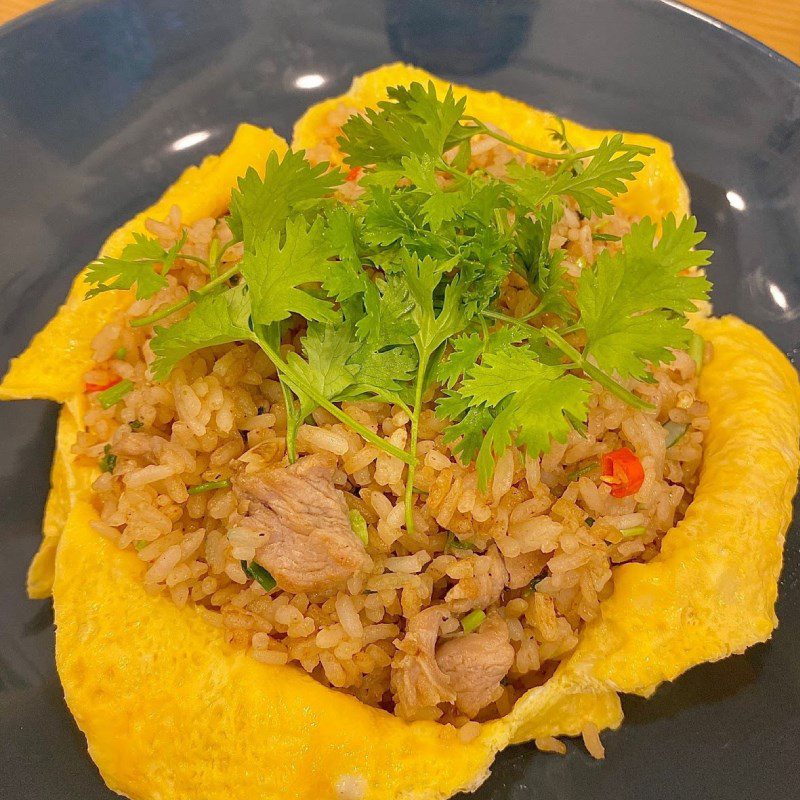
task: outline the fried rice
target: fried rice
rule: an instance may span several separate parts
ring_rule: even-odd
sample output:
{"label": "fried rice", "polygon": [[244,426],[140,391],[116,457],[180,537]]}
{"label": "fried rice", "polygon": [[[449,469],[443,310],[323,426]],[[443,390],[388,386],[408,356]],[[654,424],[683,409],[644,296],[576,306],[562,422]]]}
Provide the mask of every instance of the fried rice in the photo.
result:
{"label": "fried rice", "polygon": [[[419,435],[413,533],[404,527],[404,462],[368,443],[321,408],[298,430],[298,455],[324,454],[334,464],[332,480],[346,502],[366,523],[368,567],[349,578],[343,586],[316,593],[267,590],[245,570],[260,545],[256,532],[240,524],[247,502],[230,481],[286,466],[286,408],[274,366],[256,345],[247,343],[211,347],[186,357],[163,384],[150,378],[152,327],[132,328],[127,321],[176,302],[209,280],[202,263],[179,258],[168,276],[168,285],[150,300],[137,301],[97,335],[93,343],[96,366],[84,379],[99,386],[119,378],[133,381],[135,389],[108,410],[92,399],[74,449],[78,456],[95,462],[112,451],[117,463],[93,483],[93,499],[100,516],[94,528],[122,548],[132,549],[146,566],[143,579],[148,592],[164,595],[180,606],[192,604],[231,644],[267,664],[295,664],[324,684],[411,719],[430,719],[459,726],[469,738],[475,722],[505,715],[526,689],[543,684],[575,646],[582,627],[596,616],[600,602],[613,591],[613,566],[630,561],[648,561],[658,552],[662,537],[684,514],[696,485],[708,420],[706,405],[697,398],[697,364],[686,352],[676,352],[673,362],[655,369],[652,383],[629,381],[624,385],[654,406],[654,412],[638,411],[595,383],[585,432],[575,431],[539,459],[512,447],[500,458],[486,492],[479,489],[475,466],[462,464],[442,437],[448,423],[434,416],[433,396],[426,397]],[[408,625],[427,609],[441,609],[440,643],[462,636],[459,616],[478,606],[487,618],[506,625],[510,666],[491,689],[491,702],[469,712],[454,701],[403,703],[397,675],[415,649]],[[586,218],[568,204],[549,244],[566,252],[567,273],[575,276],[613,241],[593,239],[596,232],[623,236],[634,220],[617,215]],[[182,253],[207,258],[212,238],[224,243],[232,238],[224,219],[204,219],[186,228],[176,206],[165,220],[149,220],[148,229],[167,248],[186,235]],[[409,442],[409,417],[402,408],[378,402],[343,403],[347,414],[402,450]],[[643,464],[644,482],[634,495],[616,498],[597,465],[602,454],[629,447]],[[502,178],[515,153],[493,139],[475,139],[472,164]],[[524,317],[537,303],[524,280],[512,272],[505,283],[499,304],[510,316]],[[495,562],[506,576],[501,586],[481,603]],[[297,347],[302,328],[289,329],[282,344],[284,354]],[[666,422],[686,427],[686,432],[668,448]],[[591,753],[603,756],[596,729],[583,734]],[[352,180],[339,191],[344,202],[359,196],[358,182]],[[342,107],[331,114],[330,126],[339,127],[350,111]],[[226,264],[242,258],[241,244],[225,250]],[[560,741],[540,740],[541,749],[562,752]],[[191,488],[218,481],[222,488],[191,494]],[[308,154],[313,161],[326,158],[323,150]]]}

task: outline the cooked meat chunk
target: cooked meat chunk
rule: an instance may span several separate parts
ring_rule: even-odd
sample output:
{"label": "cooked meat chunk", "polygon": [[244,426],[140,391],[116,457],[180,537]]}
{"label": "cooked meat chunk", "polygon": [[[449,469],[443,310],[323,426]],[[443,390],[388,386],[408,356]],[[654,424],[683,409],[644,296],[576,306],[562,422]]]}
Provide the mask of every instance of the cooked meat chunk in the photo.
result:
{"label": "cooked meat chunk", "polygon": [[458,709],[467,716],[473,717],[482,709],[499,698],[502,691],[501,682],[510,670],[514,660],[514,650],[510,643],[508,626],[500,616],[495,614],[485,621],[477,631],[448,640],[441,645],[436,652],[436,660],[441,671],[447,676],[456,695],[455,702]]}
{"label": "cooked meat chunk", "polygon": [[332,478],[336,465],[335,457],[322,454],[305,456],[288,467],[273,468],[259,474],[241,475],[234,480],[234,488],[238,497],[248,500],[246,513],[241,524],[257,531],[263,539],[256,552],[256,562],[269,570],[280,588],[294,593],[318,593],[338,587],[354,574],[369,567],[370,560],[361,541],[352,530],[343,493],[333,485]]}
{"label": "cooked meat chunk", "polygon": [[509,576],[507,584],[510,589],[518,589],[526,586],[542,572],[552,554],[546,554],[539,551],[528,552],[511,558],[504,556],[504,562]]}
{"label": "cooked meat chunk", "polygon": [[455,694],[446,675],[440,669],[435,658],[435,648],[441,624],[451,615],[443,605],[428,608],[418,613],[409,621],[405,636],[398,646],[402,653],[393,663],[391,679],[392,689],[397,705],[397,713],[408,720],[418,717],[421,710],[434,707],[442,702],[454,702]]}
{"label": "cooked meat chunk", "polygon": [[487,551],[485,555],[474,557],[474,571],[473,576],[460,579],[456,585],[447,593],[445,599],[449,607],[456,613],[464,613],[474,609],[485,609],[499,599],[508,578],[508,574],[502,558],[496,546],[492,545]]}

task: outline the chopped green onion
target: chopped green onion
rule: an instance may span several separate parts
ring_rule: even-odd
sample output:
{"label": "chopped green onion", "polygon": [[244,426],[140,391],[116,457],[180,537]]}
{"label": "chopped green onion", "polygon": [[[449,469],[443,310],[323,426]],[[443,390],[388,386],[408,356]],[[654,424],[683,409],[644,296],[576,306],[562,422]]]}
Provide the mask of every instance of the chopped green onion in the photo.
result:
{"label": "chopped green onion", "polygon": [[486,620],[486,615],[484,611],[480,610],[474,610],[461,619],[461,623],[463,630],[467,633],[475,631]]}
{"label": "chopped green onion", "polygon": [[115,467],[117,462],[117,456],[111,452],[111,448],[110,444],[105,444],[103,451],[104,455],[99,461],[99,465],[101,472],[113,473]]}
{"label": "chopped green onion", "polygon": [[702,336],[693,332],[688,349],[689,354],[695,362],[697,369],[698,376],[702,370],[704,362],[705,346],[705,341]]}
{"label": "chopped green onion", "polygon": [[349,512],[349,519],[352,530],[355,533],[365,546],[368,544],[368,533],[367,524],[361,513],[355,509],[351,509]]}
{"label": "chopped green onion", "polygon": [[428,495],[430,490],[426,490],[419,487],[415,485],[412,490],[414,494],[424,495]]}
{"label": "chopped green onion", "polygon": [[625,538],[630,538],[638,536],[643,534],[647,531],[645,526],[635,526],[624,530],[620,530],[620,534]]}
{"label": "chopped green onion", "polygon": [[567,481],[570,482],[585,475],[589,473],[598,467],[598,462],[594,461],[584,466],[575,470],[567,475]]}
{"label": "chopped green onion", "polygon": [[474,546],[471,542],[459,540],[453,533],[448,533],[447,542],[445,548],[445,550],[452,548],[464,550],[473,550]]}
{"label": "chopped green onion", "polygon": [[108,409],[120,402],[125,396],[133,390],[134,384],[132,380],[125,379],[115,384],[109,388],[99,393],[97,397],[100,404],[104,409]]}
{"label": "chopped green onion", "polygon": [[127,348],[123,346],[118,349],[115,354],[115,358],[121,360],[126,357],[128,352]]}
{"label": "chopped green onion", "polygon": [[143,540],[137,540],[134,545],[137,552],[141,552],[150,542]]}
{"label": "chopped green onion", "polygon": [[587,527],[590,527],[594,525],[595,521],[594,517],[588,516],[586,519],[586,523]]}
{"label": "chopped green onion", "polygon": [[620,241],[620,237],[616,235],[605,233],[595,233],[592,235],[592,239],[598,241]]}
{"label": "chopped green onion", "polygon": [[231,480],[224,479],[225,480],[209,481],[211,482],[202,483],[188,489],[188,495],[196,495],[217,489],[223,489],[231,487]]}
{"label": "chopped green onion", "polygon": [[573,428],[582,438],[586,439],[588,436],[588,427],[585,422],[579,419],[567,411],[564,412],[564,413],[568,421]]}
{"label": "chopped green onion", "polygon": [[539,584],[547,576],[541,575],[534,578],[530,581],[528,589],[527,594],[534,592]]}
{"label": "chopped green onion", "polygon": [[667,435],[665,443],[667,448],[671,447],[679,441],[685,434],[688,429],[688,425],[669,421],[663,425]]}
{"label": "chopped green onion", "polygon": [[268,571],[256,562],[252,561],[249,565],[244,559],[241,563],[242,569],[249,578],[256,581],[268,592],[272,591],[277,585],[276,581]]}
{"label": "chopped green onion", "polygon": [[144,425],[143,421],[138,420],[134,420],[129,423],[130,430],[136,431],[140,430]]}

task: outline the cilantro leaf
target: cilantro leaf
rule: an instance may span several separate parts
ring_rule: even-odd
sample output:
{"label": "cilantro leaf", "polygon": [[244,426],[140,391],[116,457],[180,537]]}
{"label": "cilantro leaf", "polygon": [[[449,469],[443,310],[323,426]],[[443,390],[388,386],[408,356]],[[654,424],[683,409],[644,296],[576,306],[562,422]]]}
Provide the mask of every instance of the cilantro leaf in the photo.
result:
{"label": "cilantro leaf", "polygon": [[337,140],[341,149],[346,155],[345,162],[351,166],[399,167],[404,157],[410,155],[439,157],[447,150],[475,134],[461,122],[466,107],[466,97],[455,99],[452,87],[448,87],[443,98],[439,98],[433,83],[429,82],[427,88],[416,82],[408,86],[389,87],[387,91],[388,99],[378,103],[378,109],[366,109],[363,115],[352,115],[342,127],[342,136]]}
{"label": "cilantro leaf", "polygon": [[566,170],[561,171],[554,176],[551,194],[570,196],[577,202],[582,213],[587,216],[594,214],[600,215],[613,213],[613,208],[610,198],[622,194],[626,189],[625,182],[633,179],[636,173],[642,169],[645,164],[636,157],[653,151],[648,148],[625,146],[622,133],[617,133],[610,137],[605,137],[598,146],[596,154],[576,174]]}
{"label": "cilantro leaf", "polygon": [[593,267],[584,269],[578,281],[577,301],[588,340],[584,355],[593,357],[601,370],[643,380],[648,373],[648,364],[672,360],[668,348],[686,348],[691,334],[685,326],[685,312],[694,310],[696,303],[707,298],[710,285],[704,276],[682,274],[687,270],[706,265],[711,251],[692,249],[704,239],[704,234],[696,232],[696,219],[688,216],[678,224],[672,214],[663,220],[661,238],[654,247],[657,226],[648,218],[633,226],[629,234],[622,238],[622,250],[613,254],[606,250],[601,253]]}
{"label": "cilantro leaf", "polygon": [[385,279],[377,279],[373,282],[371,290],[364,294],[365,315],[357,322],[357,329],[361,337],[372,345],[374,350],[389,346],[411,344],[413,335],[418,331],[418,326],[413,317],[414,301],[407,284],[400,275],[390,275]]}
{"label": "cilantro leaf", "polygon": [[407,156],[402,159],[403,173],[426,197],[420,207],[423,218],[433,232],[439,231],[443,223],[454,219],[459,216],[470,197],[472,184],[468,181],[464,183],[458,181],[445,188],[439,185],[436,177],[437,171],[437,161],[428,155],[421,156]]}
{"label": "cilantro leaf", "polygon": [[[453,449],[464,464],[468,464],[476,460],[483,444],[487,432],[492,426],[496,417],[492,411],[484,406],[477,406],[469,407],[456,417],[450,417],[447,405],[443,402],[441,406],[444,418],[457,419],[459,421],[453,421],[444,432],[444,443],[458,442]],[[490,465],[486,477],[487,483],[494,465]]]}
{"label": "cilantro leaf", "polygon": [[[485,430],[486,435],[478,451],[477,464],[480,486],[485,487],[493,469],[494,457],[500,457],[513,440],[534,456],[550,450],[552,440],[564,442],[571,428],[570,417],[583,420],[587,414],[590,385],[587,381],[564,372],[564,367],[544,365],[532,348],[511,346],[494,353],[487,353],[462,382],[458,393],[473,407],[491,411],[492,422]],[[488,415],[476,415],[483,425],[488,421]],[[447,433],[448,441],[455,437],[453,433]]]}
{"label": "cilantro leaf", "polygon": [[[90,263],[87,269],[86,283],[96,285],[85,293],[87,299],[106,291],[131,289],[136,284],[136,299],[149,299],[167,284],[165,276],[172,267],[186,240],[185,232],[171,248],[166,249],[161,246],[157,239],[149,238],[140,233],[133,233],[134,241],[125,246],[119,258],[104,256]],[[160,264],[161,270],[156,270]]]}
{"label": "cilantro leaf", "polygon": [[158,325],[150,345],[156,357],[150,368],[155,380],[165,380],[179,361],[195,351],[211,346],[252,339],[253,335],[249,325],[250,313],[250,302],[246,287],[241,285],[228,290],[203,296],[186,318],[166,328]]}
{"label": "cilantro leaf", "polygon": [[356,377],[347,399],[354,399],[372,394],[390,402],[409,401],[409,384],[418,361],[411,347],[397,346],[385,350],[375,351],[366,343],[351,359],[351,364],[357,367]]}
{"label": "cilantro leaf", "polygon": [[530,287],[539,297],[540,303],[536,310],[539,315],[548,312],[557,314],[565,320],[574,316],[574,311],[564,293],[571,287],[566,278],[562,262],[565,254],[561,249],[550,253],[549,244],[553,227],[561,216],[563,210],[560,202],[551,200],[542,205],[535,219],[525,216],[518,220],[514,232],[516,249],[514,267],[527,280]]}
{"label": "cilantro leaf", "polygon": [[419,351],[421,360],[427,361],[446,339],[463,329],[470,317],[470,311],[462,302],[466,286],[459,280],[459,276],[454,277],[445,287],[441,308],[437,311],[434,304],[434,293],[439,284],[444,273],[454,267],[457,259],[441,262],[428,257],[420,259],[416,254],[405,254],[402,266],[404,276],[415,304],[410,316],[418,329],[411,338]]}
{"label": "cilantro leaf", "polygon": [[250,290],[253,320],[257,325],[266,325],[286,319],[293,313],[299,313],[308,320],[333,322],[340,318],[329,301],[314,296],[303,287],[307,284],[324,282],[332,269],[328,259],[333,256],[333,251],[325,236],[322,218],[316,219],[310,228],[301,216],[287,221],[284,236],[278,231],[270,231],[257,241],[251,251],[245,253],[241,263],[241,270]]}
{"label": "cilantro leaf", "polygon": [[529,164],[509,164],[509,173],[514,180],[514,188],[520,202],[528,208],[535,208],[551,199],[568,195],[577,202],[582,213],[587,216],[613,213],[611,198],[622,194],[626,189],[626,185],[644,165],[639,156],[651,153],[651,148],[626,144],[621,133],[603,139],[586,163],[567,159],[553,175],[548,175]]}
{"label": "cilantro leaf", "polygon": [[515,343],[521,341],[524,337],[524,333],[517,328],[503,325],[494,331],[487,333],[485,337],[475,333],[460,336],[452,340],[453,349],[446,359],[438,365],[435,377],[446,386],[452,389],[461,378],[472,370],[483,355],[506,351]]}
{"label": "cilantro leaf", "polygon": [[295,152],[288,150],[280,161],[276,152],[271,152],[266,162],[263,179],[252,166],[238,181],[238,187],[231,192],[229,226],[234,236],[248,244],[270,232],[280,229],[292,213],[312,208],[323,198],[329,196],[335,187],[343,183],[343,174],[337,170],[328,171],[328,163],[322,163],[312,166],[304,157],[303,151]]}
{"label": "cilantro leaf", "polygon": [[332,402],[338,402],[377,396],[390,402],[396,402],[404,389],[402,382],[408,380],[416,363],[408,348],[395,348],[385,351],[376,351],[355,338],[353,329],[348,325],[311,322],[302,343],[302,356],[292,351],[287,355],[286,363],[293,386],[292,391],[299,401],[299,408],[287,428],[287,445],[293,449],[297,428],[316,408],[320,397]]}
{"label": "cilantro leaf", "polygon": [[[311,322],[302,343],[305,360],[296,353],[290,352],[287,357],[287,363],[314,389],[326,399],[334,400],[347,388],[352,385],[355,370],[348,366],[348,361],[358,348],[358,343],[351,338],[349,330],[345,327]],[[316,408],[316,402],[301,392],[296,392],[300,400],[301,422]]]}

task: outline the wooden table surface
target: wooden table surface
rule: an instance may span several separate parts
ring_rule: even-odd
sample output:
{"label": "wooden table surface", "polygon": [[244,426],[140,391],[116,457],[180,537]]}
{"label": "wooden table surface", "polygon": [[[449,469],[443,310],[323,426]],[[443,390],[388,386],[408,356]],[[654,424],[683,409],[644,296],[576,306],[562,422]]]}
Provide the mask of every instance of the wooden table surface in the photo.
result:
{"label": "wooden table surface", "polygon": [[[800,0],[684,0],[685,3],[721,20],[745,32],[800,64]],[[23,13],[44,4],[44,0],[0,0],[0,24],[10,20]]]}

